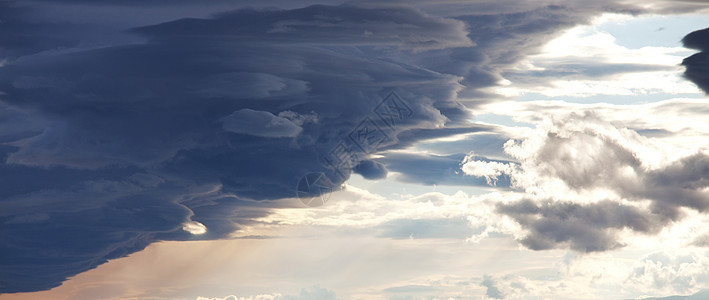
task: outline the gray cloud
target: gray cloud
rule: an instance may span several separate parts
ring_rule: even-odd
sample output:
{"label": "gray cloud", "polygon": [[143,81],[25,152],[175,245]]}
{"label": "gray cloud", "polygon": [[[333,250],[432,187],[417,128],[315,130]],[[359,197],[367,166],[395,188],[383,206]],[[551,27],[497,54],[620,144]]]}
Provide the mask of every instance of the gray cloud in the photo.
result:
{"label": "gray cloud", "polygon": [[[571,190],[581,193],[599,188],[611,190],[624,199],[638,203],[649,201],[649,208],[643,209],[619,204],[603,199],[542,199],[537,202],[526,200],[511,204],[498,205],[498,211],[512,218],[530,232],[521,242],[526,246],[536,250],[558,248],[570,248],[581,252],[604,251],[623,246],[615,237],[615,232],[626,228],[640,233],[653,234],[674,221],[681,220],[684,216],[680,208],[688,208],[704,213],[709,207],[709,198],[705,189],[709,184],[709,157],[701,153],[682,158],[662,167],[650,168],[642,163],[636,143],[642,143],[643,138],[633,131],[616,127],[600,119],[597,115],[588,112],[583,114],[572,114],[553,121],[553,125],[541,136],[511,146],[506,150],[520,161],[521,170],[519,174],[512,174],[513,182],[526,180],[524,176],[534,176],[534,180],[560,180]],[[594,202],[590,204],[581,204],[589,200]],[[533,148],[524,148],[533,144]]]}
{"label": "gray cloud", "polygon": [[[317,5],[300,9],[260,11],[256,20],[253,10],[246,9],[220,15],[218,19],[207,21],[196,19],[187,19],[173,22],[168,25],[153,26],[137,29],[138,32],[165,39],[187,36],[221,35],[223,40],[256,41],[267,41],[278,44],[297,43],[315,43],[321,45],[351,45],[389,47],[404,50],[419,51],[472,46],[473,44],[468,38],[465,23],[455,20],[429,16],[405,7],[370,9],[347,5],[337,6]],[[210,26],[203,25],[210,22]]]}
{"label": "gray cloud", "polygon": [[624,205],[611,201],[603,201],[596,203],[584,205],[570,202],[552,202],[540,205],[530,200],[523,200],[508,204],[498,204],[496,208],[499,212],[512,218],[530,232],[520,242],[532,250],[542,250],[563,247],[567,247],[580,252],[590,252],[610,250],[622,246],[616,239],[614,231],[626,228],[643,233],[656,233],[664,226],[668,224],[670,220],[634,207]]}
{"label": "gray cloud", "polygon": [[699,236],[690,244],[692,245],[700,247],[709,247],[709,234],[704,234]]}
{"label": "gray cloud", "polygon": [[382,164],[378,162],[370,160],[363,160],[358,163],[353,169],[353,173],[354,172],[361,175],[365,178],[370,179],[380,179],[385,178],[388,172],[387,168]]}

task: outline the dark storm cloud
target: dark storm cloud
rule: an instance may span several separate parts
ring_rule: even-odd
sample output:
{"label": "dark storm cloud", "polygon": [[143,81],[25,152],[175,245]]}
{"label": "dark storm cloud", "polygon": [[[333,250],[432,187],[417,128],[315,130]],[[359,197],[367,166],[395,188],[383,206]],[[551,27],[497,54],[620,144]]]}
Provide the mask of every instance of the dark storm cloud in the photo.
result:
{"label": "dark storm cloud", "polygon": [[168,6],[223,6],[227,5],[250,6],[259,6],[287,8],[299,7],[316,4],[330,4],[332,5],[341,3],[346,1],[325,0],[321,1],[305,0],[290,0],[286,1],[280,0],[214,0],[207,2],[198,2],[191,0],[92,0],[25,0],[38,4],[62,3],[67,4],[83,4],[97,6],[118,6],[135,7]]}
{"label": "dark storm cloud", "polygon": [[[7,49],[0,72],[0,89],[3,93],[0,133],[3,143],[2,185],[0,203],[1,251],[0,288],[2,292],[33,291],[55,287],[67,277],[92,268],[110,259],[136,252],[154,241],[222,238],[252,220],[265,215],[273,204],[252,201],[294,197],[297,180],[309,172],[325,172],[339,184],[349,175],[350,169],[342,169],[344,177],[338,177],[321,159],[368,117],[387,130],[382,147],[395,148],[397,132],[436,127],[469,117],[469,112],[453,100],[458,78],[397,62],[384,56],[373,58],[362,53],[365,48],[404,53],[471,45],[462,22],[429,16],[405,7],[375,11],[351,6],[316,6],[289,11],[251,9],[221,14],[211,19],[189,19],[135,29],[147,42],[85,49],[80,41],[60,32],[72,30],[47,24],[29,24],[16,14],[7,19],[18,29],[2,43]],[[409,105],[410,117],[393,124],[385,123],[374,110],[390,91],[395,91]],[[370,178],[381,178],[387,170],[360,151],[355,162],[363,161],[355,170]],[[181,229],[188,220],[206,225],[207,233],[194,236]],[[58,37],[58,41],[40,42],[45,35]]]}
{"label": "dark storm cloud", "polygon": [[[148,0],[144,1],[138,0],[126,0],[122,1],[118,0],[98,0],[94,1],[86,0],[62,0],[58,1],[44,0],[29,0],[32,2],[39,3],[43,3],[60,2],[68,4],[75,4],[73,3],[84,4],[98,5],[100,6],[105,5],[128,6],[145,6],[168,5],[181,5],[190,4],[195,1],[185,0]],[[211,4],[218,3],[237,2],[232,0],[216,0],[211,2],[210,0]]]}
{"label": "dark storm cloud", "polygon": [[[403,92],[418,117],[401,126],[401,131],[415,125],[438,124],[447,118],[433,107],[449,100],[448,90],[456,87],[454,78],[390,62],[374,60],[347,53],[310,46],[289,46],[287,50],[278,45],[265,44],[251,45],[250,41],[220,39],[227,27],[224,20],[238,20],[245,16],[262,14],[255,11],[240,11],[214,20],[215,34],[184,32],[183,21],[158,26],[171,38],[155,37],[156,42],[145,45],[117,47],[17,61],[5,67],[4,77],[8,103],[39,111],[57,133],[42,135],[30,141],[10,157],[10,162],[39,165],[68,165],[79,168],[91,168],[109,164],[150,164],[174,156],[176,151],[219,146],[228,143],[266,145],[270,143],[285,145],[295,151],[317,146],[317,139],[333,140],[344,136],[382,100],[381,89],[405,82],[439,82],[439,86],[423,93]],[[290,109],[306,114],[313,112],[334,130],[321,132],[322,126],[303,124],[307,132],[295,141],[261,139],[229,134],[223,131],[241,134],[246,130],[256,137],[295,137],[298,130],[290,121],[277,115]],[[259,128],[243,128],[246,112],[252,117],[250,126]],[[87,154],[100,156],[88,164],[85,159]],[[193,46],[190,38],[196,38],[200,45]],[[281,120],[282,127],[274,126],[271,122]],[[129,147],[142,149],[140,153],[129,151]],[[317,6],[311,14],[322,13]],[[263,32],[256,32],[253,37],[258,39]],[[317,42],[309,36],[305,38],[310,43]],[[347,118],[342,118],[344,111],[350,112]],[[199,20],[210,25],[209,20]]]}
{"label": "dark storm cloud", "polygon": [[693,82],[706,93],[709,94],[709,28],[695,31],[682,38],[682,41],[685,47],[693,49],[699,50],[700,52],[684,59],[682,63],[686,68],[684,75],[685,77]]}
{"label": "dark storm cloud", "polygon": [[375,161],[369,160],[363,160],[358,163],[353,169],[353,173],[354,172],[361,175],[367,179],[380,179],[385,178],[388,172],[387,168],[382,164]]}
{"label": "dark storm cloud", "polygon": [[105,32],[101,26],[95,26],[89,27],[67,22],[55,24],[48,24],[44,22],[37,22],[31,19],[32,10],[15,2],[9,1],[0,1],[0,49],[2,49],[0,56],[0,61],[14,59],[26,55],[38,53],[43,51],[64,49],[78,46],[82,42],[95,39]]}
{"label": "dark storm cloud", "polygon": [[[125,176],[131,170],[102,170],[89,172],[90,179],[79,181],[80,173],[69,179],[63,178],[73,173],[59,170],[32,169],[25,172],[33,172],[38,176],[16,183],[21,186],[37,180],[58,178],[62,187],[53,187],[43,184],[38,191],[5,197],[0,204],[3,208],[0,218],[2,229],[0,248],[3,259],[0,286],[3,292],[17,292],[52,288],[60,283],[67,277],[93,268],[109,259],[121,257],[142,249],[152,242],[161,239],[160,233],[174,232],[176,236],[182,225],[193,214],[190,209],[177,201],[191,194],[190,190],[184,186],[166,182],[161,178],[146,173],[135,173]],[[190,239],[189,234],[180,230],[177,238]],[[232,217],[233,222],[238,222],[237,218]]]}
{"label": "dark storm cloud", "polygon": [[684,46],[688,48],[704,51],[709,50],[709,39],[706,38],[709,36],[709,27],[704,29],[695,31],[691,33],[684,37],[682,41]]}
{"label": "dark storm cloud", "polygon": [[[161,38],[178,38],[186,36],[212,38],[217,37],[223,40],[237,39],[241,41],[267,41],[278,44],[298,42],[325,45],[389,46],[399,49],[418,51],[447,48],[468,47],[473,45],[466,35],[465,24],[460,21],[427,16],[409,8],[382,8],[375,10],[351,6],[333,6],[319,5],[294,10],[260,11],[256,14],[250,9],[221,14],[218,18],[211,20],[188,19],[140,29],[137,31]],[[416,30],[414,35],[412,29]]]}

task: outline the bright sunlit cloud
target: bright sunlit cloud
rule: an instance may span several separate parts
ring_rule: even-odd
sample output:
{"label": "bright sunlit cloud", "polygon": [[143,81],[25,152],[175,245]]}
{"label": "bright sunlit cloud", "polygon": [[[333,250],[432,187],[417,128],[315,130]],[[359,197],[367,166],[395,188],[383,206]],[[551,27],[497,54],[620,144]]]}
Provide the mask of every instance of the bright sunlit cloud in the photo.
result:
{"label": "bright sunlit cloud", "polygon": [[202,224],[198,222],[194,221],[190,221],[185,223],[184,222],[182,229],[194,235],[199,235],[203,234],[207,232],[207,228]]}

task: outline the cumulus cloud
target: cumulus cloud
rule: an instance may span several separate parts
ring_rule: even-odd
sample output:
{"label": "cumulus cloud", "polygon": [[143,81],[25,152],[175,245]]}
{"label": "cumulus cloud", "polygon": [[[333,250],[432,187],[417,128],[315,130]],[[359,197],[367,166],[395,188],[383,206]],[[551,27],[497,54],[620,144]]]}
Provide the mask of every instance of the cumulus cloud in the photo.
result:
{"label": "cumulus cloud", "polygon": [[641,283],[654,286],[659,289],[671,290],[675,293],[686,293],[690,292],[698,285],[700,286],[709,279],[709,272],[706,271],[709,264],[709,260],[703,255],[697,253],[687,252],[674,254],[663,252],[657,252],[646,255],[638,262],[627,279],[627,282],[636,284]]}
{"label": "cumulus cloud", "polygon": [[[465,159],[466,154],[457,154],[443,155],[411,153],[390,153],[380,160],[391,170],[400,173],[398,180],[403,182],[418,183],[429,185],[462,185],[485,186],[494,181],[497,187],[509,187],[509,176],[502,174],[494,178],[490,177],[480,176],[479,180],[466,176],[466,173],[461,171],[461,161]],[[490,160],[486,158],[480,157],[478,159],[484,160],[485,166],[499,164],[507,164],[507,162]],[[462,166],[469,171],[473,169],[470,164],[466,164]]]}
{"label": "cumulus cloud", "polygon": [[472,154],[468,154],[463,160],[461,169],[465,174],[477,177],[480,177],[484,178],[488,185],[496,186],[499,178],[506,174],[512,174],[516,168],[515,164],[482,160],[476,157]]}
{"label": "cumulus cloud", "polygon": [[530,231],[520,242],[527,247],[534,250],[542,250],[560,247],[567,247],[582,252],[604,251],[623,246],[614,235],[614,230],[630,229],[641,233],[657,233],[668,220],[631,206],[627,206],[611,201],[601,201],[596,203],[584,205],[571,202],[555,202],[544,205],[538,205],[529,199],[507,204],[501,204],[497,206],[499,212],[512,218]]}
{"label": "cumulus cloud", "polygon": [[653,157],[645,156],[655,145],[646,138],[627,128],[619,128],[590,112],[580,114],[574,113],[550,119],[547,123],[540,125],[532,136],[519,140],[510,140],[505,146],[505,151],[519,162],[519,168],[512,168],[500,164],[468,159],[463,162],[462,170],[470,175],[482,177],[508,174],[514,187],[524,190],[529,199],[514,202],[498,204],[497,209],[499,213],[509,216],[530,232],[520,241],[523,245],[535,250],[567,247],[582,252],[603,251],[623,246],[616,236],[619,231],[626,229],[645,234],[654,234],[674,221],[684,218],[683,208],[693,209],[699,212],[705,212],[707,208],[706,179],[709,174],[705,165],[708,157],[700,152],[659,166],[651,163]]}

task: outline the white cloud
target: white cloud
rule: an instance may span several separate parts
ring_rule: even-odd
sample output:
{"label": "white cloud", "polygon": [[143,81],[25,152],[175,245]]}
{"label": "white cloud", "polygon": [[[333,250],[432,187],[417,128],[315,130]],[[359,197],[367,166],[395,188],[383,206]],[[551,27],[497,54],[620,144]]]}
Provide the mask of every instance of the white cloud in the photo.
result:
{"label": "white cloud", "polygon": [[706,287],[709,280],[709,258],[705,253],[693,251],[681,251],[672,253],[662,252],[650,253],[637,262],[628,277],[626,282],[630,284],[636,284],[642,286],[653,286],[657,290],[668,294],[675,293],[686,293],[694,291],[698,287]]}
{"label": "white cloud", "polygon": [[[702,214],[707,212],[707,189],[706,154],[687,151],[678,151],[670,136],[681,137],[681,134],[670,134],[668,138],[660,140],[638,134],[635,130],[622,126],[623,122],[604,120],[599,113],[591,110],[577,113],[554,114],[538,122],[537,128],[525,137],[511,140],[505,144],[505,152],[519,163],[519,167],[506,167],[494,162],[477,161],[468,159],[463,162],[462,170],[470,175],[489,178],[509,175],[513,187],[524,191],[521,201],[505,201],[497,204],[497,211],[508,216],[521,225],[526,233],[520,238],[519,232],[514,234],[523,245],[532,249],[571,248],[580,251],[603,251],[624,246],[633,242],[638,234],[658,235],[665,228],[675,228],[694,212]],[[685,245],[697,238],[683,235]],[[649,106],[644,109],[655,109],[663,104]],[[634,234],[620,234],[630,231]]]}
{"label": "white cloud", "polygon": [[[482,108],[481,113],[491,113],[510,116],[516,121],[544,126],[550,126],[551,119],[562,120],[571,113],[590,112],[596,115],[599,120],[621,130],[637,132],[643,137],[630,139],[626,142],[636,141],[629,146],[639,153],[645,165],[658,168],[682,157],[688,156],[709,149],[709,123],[705,122],[705,114],[709,99],[675,98],[651,103],[627,105],[619,105],[603,103],[585,104],[570,103],[563,101],[551,101],[505,102],[488,105]],[[527,128],[510,128],[504,128],[514,138],[521,140],[535,132]]]}
{"label": "white cloud", "polygon": [[463,160],[461,168],[465,174],[478,177],[484,177],[489,185],[496,185],[498,178],[504,174],[512,174],[516,168],[513,164],[490,161],[475,160],[474,155],[470,154]]}
{"label": "white cloud", "polygon": [[517,231],[518,226],[494,213],[494,204],[505,199],[518,199],[514,194],[507,195],[496,192],[477,196],[471,196],[461,191],[451,195],[435,192],[426,193],[418,195],[400,195],[400,198],[386,198],[356,187],[349,185],[344,190],[333,193],[327,205],[321,207],[305,209],[275,209],[271,215],[258,219],[259,223],[234,233],[234,236],[246,236],[256,234],[271,235],[284,226],[313,226],[333,229],[362,230],[359,232],[369,232],[366,230],[376,230],[384,224],[392,224],[391,222],[406,220],[430,220],[427,226],[435,226],[436,222],[444,222],[450,220],[462,219],[467,220],[467,227],[464,222],[461,231],[468,231],[472,241],[478,241],[492,232],[503,232],[511,234]]}
{"label": "white cloud", "polygon": [[182,228],[183,230],[188,232],[193,235],[199,235],[203,234],[207,232],[207,228],[202,223],[194,221],[184,222]]}

